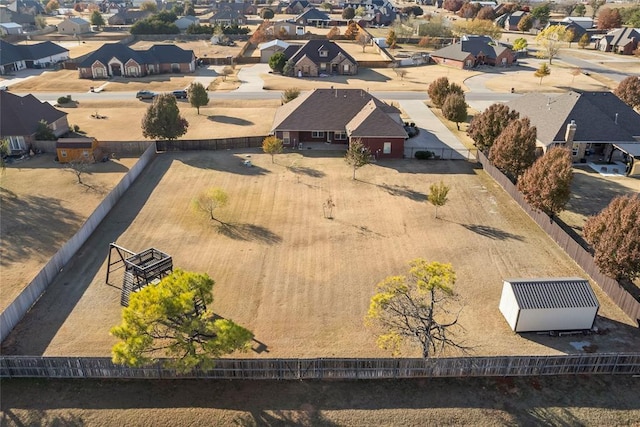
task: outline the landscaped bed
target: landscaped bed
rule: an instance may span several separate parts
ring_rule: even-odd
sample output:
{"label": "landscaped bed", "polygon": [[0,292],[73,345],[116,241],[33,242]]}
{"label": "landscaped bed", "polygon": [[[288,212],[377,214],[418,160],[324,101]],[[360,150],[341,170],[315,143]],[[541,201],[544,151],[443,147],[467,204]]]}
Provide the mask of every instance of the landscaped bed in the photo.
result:
{"label": "landscaped bed", "polygon": [[[595,286],[601,306],[596,326],[607,333],[585,337],[551,337],[534,334],[514,335],[497,309],[504,278],[586,276],[483,171],[464,161],[386,161],[360,169],[355,182],[341,155],[309,150],[276,156],[276,163],[256,150],[162,154],[143,174],[75,258],[3,344],[3,354],[24,354],[106,356],[115,342],[107,330],[120,321],[120,288],[105,284],[107,247],[111,241],[138,252],[152,246],[172,256],[176,267],[210,274],[216,281],[213,311],[251,329],[268,352],[243,354],[247,357],[366,357],[390,356],[375,346],[375,338],[364,327],[362,321],[377,282],[389,275],[405,273],[407,261],[417,257],[452,263],[458,277],[456,288],[464,306],[459,323],[466,329],[455,336],[473,349],[473,355],[578,353],[583,346],[574,343],[587,340],[596,351],[638,351],[640,344],[634,324]],[[189,208],[191,199],[201,190],[213,186],[221,187],[229,194],[230,204],[216,214],[227,226],[195,215]],[[450,202],[438,211],[441,219],[435,219],[433,207],[424,202],[430,184],[441,180],[451,186]],[[334,219],[324,218],[322,206],[330,196],[335,204]],[[417,349],[404,355],[419,356]],[[243,165],[250,158],[253,168]]]}

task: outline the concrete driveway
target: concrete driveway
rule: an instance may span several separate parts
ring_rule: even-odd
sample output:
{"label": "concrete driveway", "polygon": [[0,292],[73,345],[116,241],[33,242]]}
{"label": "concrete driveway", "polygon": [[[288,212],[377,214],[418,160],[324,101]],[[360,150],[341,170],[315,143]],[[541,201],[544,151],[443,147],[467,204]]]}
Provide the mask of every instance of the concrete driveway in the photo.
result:
{"label": "concrete driveway", "polygon": [[431,111],[424,103],[424,101],[416,100],[399,101],[400,106],[416,125],[420,130],[418,135],[405,141],[405,157],[410,158],[414,157],[415,151],[422,150],[432,151],[438,156],[444,159],[453,159],[457,160],[468,159],[475,159],[475,154],[465,147],[457,138]]}
{"label": "concrete driveway", "polygon": [[261,74],[265,74],[269,72],[270,68],[268,64],[258,63],[260,64],[246,65],[242,67],[238,74],[238,78],[241,83],[240,87],[233,92],[262,92],[264,83],[260,76]]}

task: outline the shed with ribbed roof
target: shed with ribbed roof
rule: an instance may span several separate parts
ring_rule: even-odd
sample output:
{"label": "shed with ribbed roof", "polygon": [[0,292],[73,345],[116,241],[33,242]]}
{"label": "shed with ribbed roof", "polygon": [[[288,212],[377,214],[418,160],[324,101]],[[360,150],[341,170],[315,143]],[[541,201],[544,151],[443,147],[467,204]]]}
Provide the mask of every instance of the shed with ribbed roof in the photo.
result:
{"label": "shed with ribbed roof", "polygon": [[599,307],[598,301],[588,281],[583,278],[572,278],[514,279],[508,279],[504,281],[499,308],[513,331],[518,332],[547,331],[587,330],[593,327]]}

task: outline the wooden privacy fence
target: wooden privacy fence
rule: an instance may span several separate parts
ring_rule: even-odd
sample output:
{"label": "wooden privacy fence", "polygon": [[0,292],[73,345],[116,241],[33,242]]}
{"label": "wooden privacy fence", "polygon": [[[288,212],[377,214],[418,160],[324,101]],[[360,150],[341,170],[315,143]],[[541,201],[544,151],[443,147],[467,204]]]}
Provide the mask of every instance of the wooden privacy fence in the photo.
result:
{"label": "wooden privacy fence", "polygon": [[564,229],[545,213],[534,210],[524,199],[523,195],[518,191],[516,187],[502,172],[492,165],[482,152],[478,150],[478,158],[484,169],[521,207],[600,287],[631,319],[640,324],[640,302],[615,280],[603,274],[595,263],[593,256],[569,235]]}
{"label": "wooden privacy fence", "polygon": [[109,358],[55,357],[11,356],[0,357],[0,377],[85,378],[128,378],[154,379],[165,378],[238,379],[296,380],[305,379],[373,379],[455,377],[530,376],[580,374],[621,374],[634,375],[640,373],[640,353],[626,354],[593,354],[542,356],[512,356],[412,359],[323,359],[218,359],[214,368],[205,371],[199,370],[186,374],[181,374],[172,369],[164,369],[160,363],[145,368],[130,368],[113,364]]}
{"label": "wooden privacy fence", "polygon": [[253,137],[246,137],[215,139],[191,140],[157,141],[156,144],[157,151],[178,151],[201,150],[219,150],[257,147],[261,147],[266,136],[255,136]]}

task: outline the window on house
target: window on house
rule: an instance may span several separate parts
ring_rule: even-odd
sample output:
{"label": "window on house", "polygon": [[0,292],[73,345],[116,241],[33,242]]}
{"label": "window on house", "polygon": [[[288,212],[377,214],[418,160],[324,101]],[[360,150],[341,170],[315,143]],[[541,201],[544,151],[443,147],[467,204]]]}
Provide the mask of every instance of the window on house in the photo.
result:
{"label": "window on house", "polygon": [[282,135],[283,144],[288,145],[290,144],[290,132],[283,132]]}
{"label": "window on house", "polygon": [[10,151],[20,151],[26,149],[26,146],[24,141],[24,137],[20,136],[9,136],[8,138]]}
{"label": "window on house", "polygon": [[177,63],[173,63],[172,62],[171,67],[172,72],[180,72],[180,65]]}
{"label": "window on house", "polygon": [[572,147],[572,156],[578,156],[579,150],[579,145],[577,144],[573,144]]}
{"label": "window on house", "polygon": [[390,154],[391,152],[391,142],[384,142],[383,151],[384,154]]}
{"label": "window on house", "polygon": [[327,68],[327,64],[325,63],[320,63],[320,70],[325,71]]}
{"label": "window on house", "polygon": [[322,57],[327,57],[328,55],[328,51],[326,50],[320,50],[319,52],[319,56]]}
{"label": "window on house", "polygon": [[324,136],[324,131],[312,131],[312,138],[323,138]]}
{"label": "window on house", "polygon": [[336,131],[334,134],[334,139],[337,140],[346,140],[347,138],[346,132],[342,131]]}
{"label": "window on house", "polygon": [[343,67],[343,73],[349,73],[350,71],[350,66],[347,64],[346,63]]}

